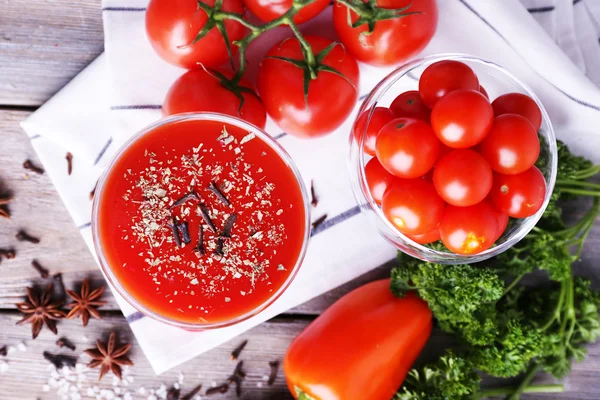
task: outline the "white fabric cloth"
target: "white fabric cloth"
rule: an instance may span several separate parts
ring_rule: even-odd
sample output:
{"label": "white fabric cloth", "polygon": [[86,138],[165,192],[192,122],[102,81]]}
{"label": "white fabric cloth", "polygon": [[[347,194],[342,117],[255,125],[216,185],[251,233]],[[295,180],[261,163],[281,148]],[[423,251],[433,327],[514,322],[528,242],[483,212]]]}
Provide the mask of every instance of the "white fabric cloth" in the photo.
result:
{"label": "white fabric cloth", "polygon": [[[45,105],[22,123],[48,173],[92,252],[89,193],[118,145],[144,126],[160,117],[160,106],[171,83],[184,71],[167,64],[154,54],[145,36],[144,17],[147,0],[103,0],[103,12],[105,25],[106,53],[101,56]],[[458,52],[476,55],[500,64],[528,83],[544,103],[559,136],[581,154],[599,161],[600,136],[596,131],[600,125],[600,91],[591,81],[600,82],[600,5],[598,0],[520,0],[445,0],[438,0],[440,11],[438,32],[423,54]],[[297,278],[282,297],[264,312],[239,325],[214,331],[190,332],[167,326],[139,314],[117,295],[117,299],[140,345],[157,373],[163,372],[242,333],[255,325],[348,281],[393,258],[396,253],[358,212],[351,193],[346,163],[347,139],[353,116],[333,134],[322,139],[307,141],[284,135],[278,140],[292,155],[308,185],[313,179],[321,200],[314,217],[327,213],[329,217],[321,232],[312,238],[305,261]],[[360,95],[364,95],[391,70],[361,65]],[[329,21],[331,5],[319,18],[303,27],[304,31],[335,38]],[[257,41],[249,50],[255,61],[287,31],[280,29],[275,33]],[[65,151],[74,153],[74,169],[72,177],[66,174]],[[282,135],[280,129],[270,120],[266,130],[274,136]],[[249,78],[255,77],[257,62],[250,62]]]}

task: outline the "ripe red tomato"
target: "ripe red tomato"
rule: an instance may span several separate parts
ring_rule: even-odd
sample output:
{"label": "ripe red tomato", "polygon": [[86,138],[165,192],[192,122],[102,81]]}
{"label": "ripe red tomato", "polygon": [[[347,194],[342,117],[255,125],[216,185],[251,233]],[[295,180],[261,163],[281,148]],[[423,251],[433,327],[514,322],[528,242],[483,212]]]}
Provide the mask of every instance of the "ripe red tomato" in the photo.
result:
{"label": "ripe red tomato", "polygon": [[[326,71],[319,72],[317,78],[310,81],[308,93],[308,105],[304,93],[304,71],[295,65],[279,59],[264,58],[259,68],[257,80],[257,87],[268,114],[286,132],[299,137],[308,138],[326,135],[341,125],[351,112],[357,100],[358,95],[359,71],[357,61],[340,46],[336,46],[323,60],[324,65],[335,69],[345,76],[345,78]],[[294,38],[284,40],[269,50],[267,57],[276,56],[302,61],[303,57],[298,40]],[[332,42],[321,37],[308,36],[304,37],[312,47],[315,54],[329,46]]]}
{"label": "ripe red tomato", "polygon": [[396,97],[389,107],[395,117],[405,117],[419,119],[429,123],[431,111],[423,102],[418,91],[414,90],[405,92]]}
{"label": "ripe red tomato", "polygon": [[382,201],[382,209],[385,216],[397,229],[403,233],[412,235],[419,234],[424,234],[437,228],[444,212],[445,203],[440,196],[436,193],[435,189],[431,183],[423,179],[413,179],[409,180],[396,180],[390,185],[384,194]]}
{"label": "ripe red tomato", "polygon": [[531,122],[536,132],[541,128],[542,118],[541,110],[532,98],[522,93],[508,93],[498,97],[491,103],[495,114],[497,116],[505,114],[517,114],[522,116]]}
{"label": "ripe red tomato", "polygon": [[390,184],[399,178],[395,177],[382,167],[380,163],[376,157],[373,157],[365,166],[365,177],[371,194],[376,204],[381,205],[382,198],[386,190]]}
{"label": "ripe red tomato", "polygon": [[[146,32],[152,46],[159,56],[171,64],[189,69],[196,68],[201,64],[208,68],[219,66],[228,61],[229,57],[223,36],[215,26],[206,36],[194,43],[194,39],[204,26],[207,20],[207,13],[198,9],[196,0],[151,0],[148,5],[146,13]],[[225,26],[230,43],[243,37],[246,29],[236,21],[226,20]],[[243,14],[244,10],[241,0],[223,0],[222,11]],[[215,0],[201,0],[205,5],[214,6]]]}
{"label": "ripe red tomato", "polygon": [[496,242],[502,235],[506,229],[509,221],[509,217],[507,214],[500,211],[495,208],[490,200],[485,200],[492,206],[492,210],[494,211],[496,219],[497,225],[497,230],[496,235],[493,241]]}
{"label": "ripe red tomato", "polygon": [[457,90],[469,90],[480,91],[480,86],[477,76],[469,66],[461,62],[450,60],[445,60],[430,65],[422,72],[419,82],[419,89],[420,95],[423,101],[429,108],[433,108],[436,102],[450,92]]}
{"label": "ripe red tomato", "polygon": [[[377,21],[373,33],[367,34],[370,28],[365,24],[353,29],[351,25],[358,19],[358,15],[353,11],[349,10],[346,6],[336,2],[333,8],[333,22],[337,33],[346,49],[360,61],[374,65],[394,65],[405,61],[415,56],[427,45],[435,33],[438,20],[438,9],[435,0],[376,0],[376,7],[386,9],[397,9],[409,6],[406,12],[418,12],[419,14],[408,15],[397,18]],[[370,2],[366,2],[365,7],[369,8]]]}
{"label": "ripe red tomato", "polygon": [[490,194],[491,200],[496,208],[514,218],[523,218],[528,217],[536,213],[542,206],[544,202],[546,190],[546,182],[541,172],[535,166],[522,173],[514,175],[507,175],[494,173],[493,184]]}
{"label": "ripe red tomato", "polygon": [[439,228],[436,228],[429,232],[423,234],[417,235],[405,235],[409,238],[419,244],[427,244],[435,242],[439,240],[440,240],[440,235]]}
{"label": "ripe red tomato", "polygon": [[[257,95],[245,92],[241,93],[244,99],[243,108],[239,109],[240,101],[233,93],[222,86],[218,78],[202,69],[197,69],[189,71],[176,80],[169,90],[163,105],[163,115],[166,116],[180,113],[205,111],[210,112],[216,112],[241,118],[261,128],[265,128],[266,120],[266,113],[263,105]],[[242,80],[240,85],[254,90],[249,82]],[[231,78],[234,73],[224,70],[219,70],[224,75]]]}
{"label": "ripe red tomato", "polygon": [[440,235],[443,243],[450,250],[458,254],[477,254],[491,247],[495,241],[498,229],[498,225],[496,217],[496,213],[493,209],[487,202],[484,201],[468,207],[458,207],[450,205],[446,208],[440,224]]}
{"label": "ripe red tomato", "polygon": [[533,166],[539,156],[540,148],[539,140],[536,132],[530,122],[525,118],[516,114],[505,114],[495,118],[490,132],[482,142],[479,149],[481,153],[489,163],[493,170],[505,174],[517,174],[523,172]]}
{"label": "ripe red tomato", "polygon": [[[395,117],[390,109],[383,107],[376,107],[373,111],[364,142],[364,152],[372,156],[376,156],[376,141],[377,135],[383,126],[384,126]],[[360,137],[365,133],[365,126],[372,110],[369,109],[360,116],[355,124],[353,132],[357,143],[360,143]]]}
{"label": "ripe red tomato", "polygon": [[[256,16],[264,22],[269,22],[283,15],[291,8],[293,1],[291,0],[242,0],[245,6]],[[301,24],[315,17],[329,5],[330,1],[328,0],[315,0],[314,2],[306,6],[295,15],[293,19],[296,24]]]}
{"label": "ripe red tomato", "polygon": [[456,90],[448,94],[438,101],[432,110],[431,119],[431,125],[438,138],[446,145],[453,148],[466,148],[471,147],[481,142],[488,133],[493,123],[494,117],[493,111],[491,106],[487,99],[478,91],[466,90]]}
{"label": "ripe red tomato", "polygon": [[479,90],[480,94],[481,92],[489,101],[489,96],[486,90],[483,86],[480,85]]}
{"label": "ripe red tomato", "polygon": [[377,137],[376,146],[377,156],[384,168],[394,175],[403,178],[414,178],[421,177],[433,167],[439,156],[440,148],[440,143],[429,125],[423,121],[409,118],[396,118],[384,126],[380,131]]}
{"label": "ripe red tomato", "polygon": [[470,206],[478,203],[485,199],[489,192],[492,186],[492,170],[484,158],[478,153],[473,150],[467,149],[461,149],[452,151],[441,158],[434,167],[433,182],[437,192],[447,203],[457,206]]}

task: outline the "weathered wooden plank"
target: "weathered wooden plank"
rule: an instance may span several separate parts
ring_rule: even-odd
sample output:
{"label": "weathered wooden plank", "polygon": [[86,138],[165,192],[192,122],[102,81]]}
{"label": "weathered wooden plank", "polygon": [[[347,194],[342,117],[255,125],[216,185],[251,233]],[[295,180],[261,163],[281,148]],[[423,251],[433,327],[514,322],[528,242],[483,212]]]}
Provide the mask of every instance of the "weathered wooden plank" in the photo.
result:
{"label": "weathered wooden plank", "polygon": [[101,0],[82,0],[78,1],[60,0],[31,0],[27,1],[17,0],[2,0],[0,8],[0,105],[40,105],[54,94],[102,52],[103,46],[103,37]]}

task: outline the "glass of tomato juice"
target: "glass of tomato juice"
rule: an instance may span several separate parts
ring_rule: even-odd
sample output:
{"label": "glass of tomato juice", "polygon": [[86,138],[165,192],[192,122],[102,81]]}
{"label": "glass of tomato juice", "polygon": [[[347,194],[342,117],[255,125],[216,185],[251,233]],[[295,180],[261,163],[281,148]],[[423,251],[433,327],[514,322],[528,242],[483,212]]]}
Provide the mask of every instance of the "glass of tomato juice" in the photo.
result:
{"label": "glass of tomato juice", "polygon": [[276,141],[262,130],[239,119],[219,114],[199,113],[176,115],[152,124],[138,133],[121,148],[98,183],[93,209],[92,226],[94,244],[104,274],[121,296],[142,313],[163,322],[187,329],[205,329],[222,327],[238,323],[258,313],[275,301],[292,282],[303,260],[309,237],[309,211],[307,190],[298,171],[290,157]]}
{"label": "glass of tomato juice", "polygon": [[[361,106],[358,116],[367,115],[367,122],[356,119],[350,139],[349,164],[353,193],[361,209],[383,237],[401,251],[426,261],[444,264],[474,263],[488,259],[503,252],[513,246],[531,231],[543,214],[550,199],[555,184],[557,168],[557,150],[555,134],[549,117],[543,105],[531,88],[513,74],[495,63],[473,56],[462,54],[438,54],[411,61],[394,70],[375,86]],[[381,107],[388,108],[397,96],[405,92],[418,90],[420,76],[426,68],[435,63],[449,60],[458,61],[469,66],[476,74],[482,87],[487,91],[484,95],[492,100],[501,95],[515,92],[527,95],[536,103],[541,112],[541,126],[537,133],[540,140],[540,156],[544,161],[543,165],[537,165],[545,179],[546,187],[543,205],[536,213],[526,218],[512,219],[508,226],[490,248],[481,252],[472,254],[458,254],[448,251],[441,251],[418,243],[402,233],[387,219],[371,193],[365,173],[365,167],[372,157],[365,153],[367,130],[363,127],[368,127],[376,108]]]}

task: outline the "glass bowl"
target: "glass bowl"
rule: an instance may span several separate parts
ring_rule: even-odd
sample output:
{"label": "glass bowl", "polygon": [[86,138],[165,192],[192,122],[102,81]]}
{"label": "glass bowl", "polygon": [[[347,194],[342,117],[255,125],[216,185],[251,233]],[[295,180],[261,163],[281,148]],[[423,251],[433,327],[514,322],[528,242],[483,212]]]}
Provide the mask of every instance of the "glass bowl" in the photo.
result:
{"label": "glass bowl", "polygon": [[[364,168],[371,157],[363,151],[366,131],[350,136],[349,166],[353,192],[359,207],[383,237],[401,251],[423,260],[443,264],[473,263],[488,259],[505,251],[522,239],[535,225],[541,217],[550,199],[556,179],[557,161],[557,151],[555,134],[546,111],[539,99],[529,87],[514,75],[497,64],[472,56],[461,54],[441,54],[414,60],[396,69],[375,86],[363,103],[358,114],[369,113],[367,127],[375,107],[389,107],[394,98],[405,91],[418,89],[418,81],[424,69],[434,63],[445,60],[455,60],[465,63],[473,69],[492,100],[500,95],[511,92],[518,92],[528,95],[536,102],[542,112],[542,123],[539,131],[541,151],[540,156],[548,159],[544,168],[540,169],[546,181],[547,188],[543,205],[537,213],[525,219],[513,219],[503,234],[492,247],[480,253],[469,255],[461,255],[446,251],[438,251],[417,243],[407,237],[395,228],[385,217],[380,207],[374,202],[367,185]],[[354,129],[358,125],[355,120]]]}
{"label": "glass bowl", "polygon": [[[289,286],[297,274],[305,255],[310,235],[310,212],[308,191],[298,170],[290,156],[278,142],[261,129],[238,118],[216,113],[187,113],[173,116],[163,119],[146,127],[131,138],[121,147],[98,182],[92,210],[92,232],[94,245],[102,271],[109,282],[126,301],[143,314],[161,322],[189,330],[201,330],[225,327],[239,323],[259,313],[273,303]],[[100,231],[101,219],[101,207],[111,207],[109,200],[103,201],[103,190],[106,186],[107,178],[111,175],[111,171],[115,166],[120,159],[127,156],[127,149],[139,140],[150,134],[157,129],[167,125],[181,123],[187,121],[197,121],[216,122],[222,124],[231,131],[234,127],[255,135],[255,138],[261,140],[271,148],[290,170],[301,192],[304,213],[302,245],[297,258],[289,275],[278,289],[274,290],[267,299],[255,308],[245,313],[223,321],[209,322],[197,322],[181,321],[158,313],[147,304],[143,304],[121,284],[113,269],[122,267],[115,265],[110,265],[109,259],[103,250],[103,239]]]}

